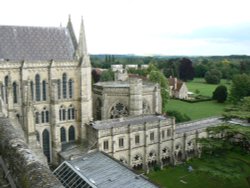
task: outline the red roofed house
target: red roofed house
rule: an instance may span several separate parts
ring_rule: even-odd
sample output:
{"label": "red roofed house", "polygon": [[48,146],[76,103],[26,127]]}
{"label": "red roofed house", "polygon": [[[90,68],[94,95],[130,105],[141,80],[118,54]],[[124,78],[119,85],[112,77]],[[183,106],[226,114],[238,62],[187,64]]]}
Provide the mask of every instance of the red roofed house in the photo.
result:
{"label": "red roofed house", "polygon": [[177,78],[170,76],[169,80],[168,78],[170,91],[169,93],[170,97],[181,99],[187,99],[188,97],[188,89],[185,83],[185,82],[182,81],[177,79]]}

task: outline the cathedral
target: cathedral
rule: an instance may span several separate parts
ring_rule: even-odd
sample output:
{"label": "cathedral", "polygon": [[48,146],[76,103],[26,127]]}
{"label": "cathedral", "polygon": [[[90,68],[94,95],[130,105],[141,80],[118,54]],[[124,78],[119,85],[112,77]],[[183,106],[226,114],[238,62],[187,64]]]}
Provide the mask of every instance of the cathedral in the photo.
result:
{"label": "cathedral", "polygon": [[77,43],[71,20],[69,17],[67,27],[34,27],[12,26],[0,26],[0,71],[1,105],[5,107],[7,116],[11,118],[16,118],[18,122],[25,132],[29,146],[39,142],[45,155],[50,163],[57,161],[57,154],[61,149],[61,143],[65,142],[86,141],[86,124],[92,120],[91,72],[91,66],[89,56],[87,53],[84,26],[82,21],[80,29],[80,35]]}
{"label": "cathedral", "polygon": [[137,78],[132,78],[125,81],[101,82],[92,85],[91,76],[91,63],[87,50],[83,20],[81,23],[78,41],[75,35],[70,17],[66,27],[38,27],[16,26],[0,26],[0,113],[11,119],[24,130],[26,141],[31,148],[39,148],[41,155],[45,154],[48,164],[57,165],[64,160],[70,160],[74,158],[74,151],[68,145],[77,145],[81,152],[87,153],[92,150],[102,151],[131,167],[147,171],[156,165],[162,167],[169,164],[176,164],[199,154],[199,145],[195,142],[196,138],[207,137],[206,127],[216,125],[221,122],[218,118],[185,124],[176,126],[174,118],[160,115],[162,111],[160,88],[158,84],[147,82]]}

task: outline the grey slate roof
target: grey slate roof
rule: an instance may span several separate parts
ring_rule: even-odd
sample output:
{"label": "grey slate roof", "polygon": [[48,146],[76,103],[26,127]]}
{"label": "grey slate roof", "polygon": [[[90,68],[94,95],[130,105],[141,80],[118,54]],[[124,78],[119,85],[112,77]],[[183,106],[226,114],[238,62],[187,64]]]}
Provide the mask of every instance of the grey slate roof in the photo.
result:
{"label": "grey slate roof", "polygon": [[[65,162],[71,169],[85,180],[91,187],[104,188],[155,188],[158,187],[143,177],[135,173],[127,167],[122,164],[109,156],[103,153],[99,152],[92,152],[74,160]],[[53,173],[60,179],[60,172],[60,165]],[[79,186],[80,187],[86,187],[84,186]],[[65,181],[65,186],[67,183]],[[70,183],[70,180],[67,181]]]}
{"label": "grey slate roof", "polygon": [[111,119],[99,121],[96,121],[92,122],[93,129],[94,128],[98,130],[107,129],[109,129],[113,127],[120,127],[124,126],[131,125],[131,126],[145,123],[155,122],[163,120],[166,120],[167,118],[163,116],[153,115],[143,115],[141,116],[129,117],[117,119]]}
{"label": "grey slate roof", "polygon": [[64,27],[37,27],[15,26],[0,26],[0,59],[23,61],[21,60],[34,61],[40,61],[57,60],[66,61],[73,60],[74,50],[75,52],[72,42],[68,29]]}
{"label": "grey slate roof", "polygon": [[219,125],[223,122],[221,118],[222,117],[211,117],[213,118],[208,118],[200,120],[198,120],[190,122],[181,123],[176,125],[176,127],[175,131],[177,134],[182,133],[183,133],[200,129],[203,129],[211,126],[215,126]]}

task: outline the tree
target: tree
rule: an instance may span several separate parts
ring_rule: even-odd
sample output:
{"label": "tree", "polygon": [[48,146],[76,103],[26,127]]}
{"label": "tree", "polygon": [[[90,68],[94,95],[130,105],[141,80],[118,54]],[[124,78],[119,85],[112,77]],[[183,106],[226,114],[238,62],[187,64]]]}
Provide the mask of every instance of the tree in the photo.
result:
{"label": "tree", "polygon": [[249,96],[250,96],[250,76],[249,76],[245,74],[240,74],[242,75],[237,75],[233,77],[231,89],[231,93],[230,97],[233,102],[235,103],[244,97]]}
{"label": "tree", "polygon": [[180,79],[184,81],[191,80],[193,80],[194,76],[194,69],[192,65],[192,61],[190,59],[184,58],[180,60],[179,73]]}
{"label": "tree", "polygon": [[100,77],[100,81],[113,81],[114,79],[114,74],[111,70],[107,70],[102,72]]}
{"label": "tree", "polygon": [[160,85],[161,89],[162,104],[162,108],[165,109],[165,107],[169,98],[168,91],[168,86],[166,77],[163,74],[163,73],[158,70],[157,69],[154,65],[150,65],[148,69],[150,71],[149,76],[149,80],[155,83],[158,83]]}
{"label": "tree", "polygon": [[222,103],[224,103],[226,101],[228,93],[227,92],[227,87],[223,85],[221,85],[217,87],[213,93],[213,97],[211,97],[215,100],[217,100],[217,102]]}
{"label": "tree", "polygon": [[220,83],[221,76],[222,76],[221,72],[215,69],[213,69],[211,70],[206,72],[205,76],[204,78],[207,83],[212,84],[216,84]]}
{"label": "tree", "polygon": [[208,67],[205,65],[200,63],[200,64],[195,65],[194,67],[195,73],[195,77],[198,77],[203,78],[204,77],[206,72],[208,71]]}
{"label": "tree", "polygon": [[187,121],[191,120],[191,118],[185,114],[183,114],[178,111],[173,110],[169,110],[168,112],[167,110],[167,115],[172,116],[176,117],[175,118],[176,123],[178,123]]}
{"label": "tree", "polygon": [[246,120],[250,123],[250,97],[244,97],[242,101],[238,102],[239,103],[234,105],[234,106],[226,108],[225,111],[225,113],[223,113],[224,118],[226,119],[237,118],[241,119]]}
{"label": "tree", "polygon": [[[217,161],[218,156],[222,156],[223,158],[233,151],[235,150],[239,152],[248,154],[250,150],[250,131],[249,127],[245,126],[230,125],[224,124],[224,125],[212,127],[207,128],[207,132],[208,134],[207,138],[198,138],[197,141],[202,147],[202,155],[210,155],[215,156]],[[237,179],[242,176],[242,174],[245,170],[241,167],[232,169],[230,165],[226,160],[224,164],[224,162],[216,164],[215,168],[211,166],[209,167],[201,168],[198,170],[207,173],[213,176],[228,180]],[[239,158],[232,158],[235,162],[239,161],[239,164],[244,163],[250,167],[250,163],[246,160],[243,160]],[[250,178],[249,174],[247,177],[244,176],[250,187]],[[231,159],[229,163],[232,163]]]}

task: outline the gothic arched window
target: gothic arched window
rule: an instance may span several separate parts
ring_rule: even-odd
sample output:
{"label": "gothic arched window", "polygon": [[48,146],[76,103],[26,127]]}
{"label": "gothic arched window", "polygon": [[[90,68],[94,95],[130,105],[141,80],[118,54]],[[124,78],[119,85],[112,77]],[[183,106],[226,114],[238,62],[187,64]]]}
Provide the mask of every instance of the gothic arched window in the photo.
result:
{"label": "gothic arched window", "polygon": [[60,130],[60,134],[61,142],[66,142],[66,131],[64,127],[61,127]]}
{"label": "gothic arched window", "polygon": [[69,141],[74,141],[75,139],[75,129],[73,125],[71,127],[70,125],[69,132]]}
{"label": "gothic arched window", "polygon": [[46,129],[45,129],[42,134],[43,140],[43,152],[44,154],[47,158],[48,162],[50,162],[50,138],[49,131]]}
{"label": "gothic arched window", "polygon": [[61,81],[59,78],[57,81],[57,91],[58,99],[61,99]]}
{"label": "gothic arched window", "polygon": [[34,85],[33,81],[30,82],[30,86],[31,96],[32,100],[34,100]]}
{"label": "gothic arched window", "polygon": [[39,124],[40,123],[39,118],[39,112],[35,112],[35,124]]}
{"label": "gothic arched window", "polygon": [[73,98],[73,80],[71,79],[69,79],[69,98]]}
{"label": "gothic arched window", "polygon": [[59,120],[62,121],[66,120],[66,110],[63,105],[62,107],[61,105],[59,112]]}
{"label": "gothic arched window", "polygon": [[74,105],[70,105],[68,109],[68,120],[70,120],[75,119],[75,110],[73,106]]}
{"label": "gothic arched window", "polygon": [[110,113],[110,117],[111,119],[116,118],[124,117],[128,116],[128,109],[124,104],[120,103],[116,103],[111,109]]}
{"label": "gothic arched window", "polygon": [[39,143],[40,141],[40,136],[38,131],[34,132],[36,133],[36,139]]}
{"label": "gothic arched window", "polygon": [[96,120],[101,120],[101,116],[102,102],[100,98],[97,98],[95,107],[96,111]]}
{"label": "gothic arched window", "polygon": [[6,75],[4,79],[5,93],[5,101],[7,105],[8,103],[8,88],[7,90],[8,86],[9,79],[8,74],[7,77]]}
{"label": "gothic arched window", "polygon": [[47,85],[45,80],[43,80],[42,83],[42,89],[43,97],[43,101],[46,101],[46,93],[47,95],[46,90],[46,85]]}
{"label": "gothic arched window", "polygon": [[18,101],[17,87],[17,85],[15,81],[13,84],[13,103],[17,103]]}
{"label": "gothic arched window", "polygon": [[41,120],[42,118],[42,123],[48,123],[49,121],[49,112],[46,107],[44,107],[42,112],[41,115],[42,113],[42,117]]}
{"label": "gothic arched window", "polygon": [[62,77],[62,80],[63,84],[62,82],[63,86],[63,98],[67,98],[67,76],[65,72]]}
{"label": "gothic arched window", "polygon": [[36,95],[36,101],[40,101],[41,100],[40,89],[40,75],[38,74],[37,73],[35,77],[35,81]]}

